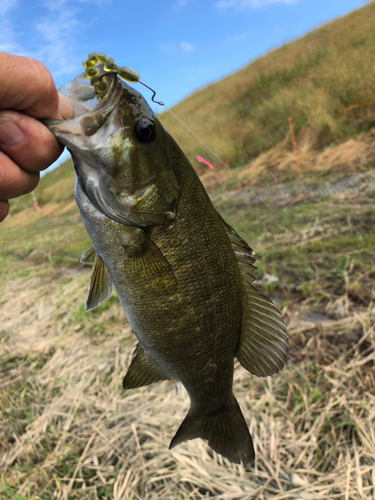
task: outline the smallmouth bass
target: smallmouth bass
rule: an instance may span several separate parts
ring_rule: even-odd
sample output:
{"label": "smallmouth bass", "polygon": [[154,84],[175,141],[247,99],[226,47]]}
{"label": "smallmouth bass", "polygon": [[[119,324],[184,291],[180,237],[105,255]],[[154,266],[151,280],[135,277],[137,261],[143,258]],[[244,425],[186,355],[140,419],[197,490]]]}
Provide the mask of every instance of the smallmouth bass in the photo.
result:
{"label": "smallmouth bass", "polygon": [[249,463],[254,460],[253,443],[244,418],[233,392],[234,358],[253,375],[266,376],[279,372],[286,364],[289,353],[288,334],[280,314],[271,301],[253,286],[254,257],[251,248],[218,214],[193,168],[177,144],[163,127],[140,93],[122,81],[115,71],[109,71],[102,64],[96,67],[96,86],[81,75],[59,90],[72,102],[76,118],[63,121],[50,121],[46,124],[60,142],[69,148],[77,175],[75,197],[82,218],[93,245],[82,257],[82,261],[93,264],[85,310],[96,307],[111,294],[114,285],[127,318],[138,340],[129,369],[123,381],[123,388],[130,389],[169,379],[179,380],[187,390],[191,402],[189,411],[170,444],[171,448],[186,440],[200,438],[207,440],[210,447],[231,461]]}

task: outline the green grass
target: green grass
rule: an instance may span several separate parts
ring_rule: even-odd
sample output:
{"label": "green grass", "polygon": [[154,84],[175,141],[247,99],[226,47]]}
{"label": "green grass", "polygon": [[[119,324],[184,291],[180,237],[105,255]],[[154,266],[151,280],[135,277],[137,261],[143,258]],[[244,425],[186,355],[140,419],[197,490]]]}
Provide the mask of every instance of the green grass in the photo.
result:
{"label": "green grass", "polygon": [[[68,159],[56,169],[49,172],[41,178],[36,191],[37,199],[40,206],[42,207],[47,203],[56,202],[54,203],[74,201],[73,192],[75,180],[75,175],[72,163],[70,159]],[[16,213],[33,206],[33,199],[30,193],[10,201],[11,203],[11,212]]]}

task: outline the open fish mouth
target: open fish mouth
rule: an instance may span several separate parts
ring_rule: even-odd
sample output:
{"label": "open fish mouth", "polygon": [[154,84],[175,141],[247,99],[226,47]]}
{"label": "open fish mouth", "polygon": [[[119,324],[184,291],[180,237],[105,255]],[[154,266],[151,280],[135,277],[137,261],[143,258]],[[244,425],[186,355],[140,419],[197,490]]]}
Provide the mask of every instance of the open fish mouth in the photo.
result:
{"label": "open fish mouth", "polygon": [[74,113],[74,118],[67,120],[56,120],[46,119],[41,121],[47,126],[56,125],[63,121],[67,123],[83,117],[82,130],[86,136],[92,136],[104,123],[108,117],[118,104],[121,98],[123,88],[120,80],[115,72],[108,72],[101,68],[97,68],[100,73],[100,80],[99,85],[94,85],[84,72],[78,76],[72,81],[58,89],[59,93],[65,97],[73,107]]}
{"label": "open fish mouth", "polygon": [[109,105],[115,106],[118,102],[121,96],[121,92],[115,92],[117,82],[119,83],[118,87],[121,88],[121,86],[118,80],[116,72],[110,73],[105,71],[99,67],[98,71],[100,74],[100,83],[97,85],[93,85],[92,81],[90,84],[93,88],[97,96],[98,104],[95,109],[95,111],[106,108]]}
{"label": "open fish mouth", "polygon": [[96,92],[97,105],[91,110],[82,115],[80,122],[81,128],[85,136],[89,137],[95,134],[104,124],[115,109],[119,104],[123,90],[122,84],[115,73],[107,73],[105,72],[101,78],[100,85],[103,90],[98,94],[96,87],[92,89]]}

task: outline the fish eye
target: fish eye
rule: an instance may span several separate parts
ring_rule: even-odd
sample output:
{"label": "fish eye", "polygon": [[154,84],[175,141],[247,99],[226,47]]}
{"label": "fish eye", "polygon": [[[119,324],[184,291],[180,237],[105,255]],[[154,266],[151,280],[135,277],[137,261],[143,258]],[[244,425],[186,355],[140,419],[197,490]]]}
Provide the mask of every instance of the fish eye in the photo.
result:
{"label": "fish eye", "polygon": [[136,137],[138,141],[145,144],[149,144],[153,142],[156,136],[155,128],[152,122],[146,119],[140,119],[135,126],[134,132]]}

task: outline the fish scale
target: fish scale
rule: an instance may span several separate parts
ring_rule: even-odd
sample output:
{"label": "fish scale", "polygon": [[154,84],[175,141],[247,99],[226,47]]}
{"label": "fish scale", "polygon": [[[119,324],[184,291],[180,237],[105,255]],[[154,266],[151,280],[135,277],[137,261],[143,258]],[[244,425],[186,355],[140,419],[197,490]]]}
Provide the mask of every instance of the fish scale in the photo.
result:
{"label": "fish scale", "polygon": [[279,312],[268,298],[264,296],[253,286],[254,261],[252,249],[217,213],[197,175],[178,145],[163,127],[141,95],[117,77],[118,68],[112,61],[104,71],[101,65],[95,68],[95,58],[105,63],[106,59],[103,54],[90,60],[88,76],[93,75],[93,87],[82,74],[62,90],[72,104],[76,114],[74,119],[48,122],[48,126],[60,142],[69,148],[77,175],[75,197],[80,213],[93,245],[82,257],[82,261],[93,264],[86,304],[86,310],[94,308],[109,296],[114,285],[126,316],[138,340],[123,386],[127,390],[168,379],[180,380],[190,396],[190,409],[171,442],[170,448],[197,437],[207,440],[210,447],[233,462],[253,462],[254,448],[245,420],[233,392],[233,374],[235,357],[250,372],[259,376],[273,375],[285,367],[289,353],[288,334]]}

